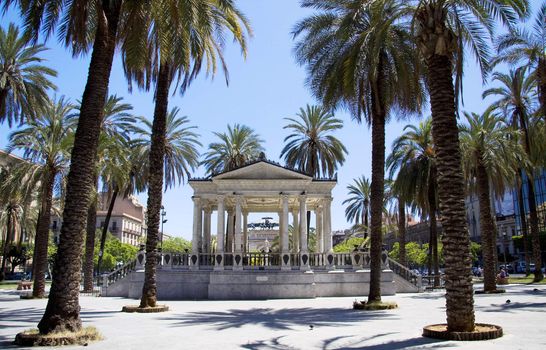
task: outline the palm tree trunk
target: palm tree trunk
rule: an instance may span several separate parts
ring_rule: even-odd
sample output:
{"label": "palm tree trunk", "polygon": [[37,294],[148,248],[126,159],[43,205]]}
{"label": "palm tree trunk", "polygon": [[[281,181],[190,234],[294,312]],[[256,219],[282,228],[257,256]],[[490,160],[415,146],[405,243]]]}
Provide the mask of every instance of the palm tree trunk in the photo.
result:
{"label": "palm tree trunk", "polygon": [[540,58],[538,63],[537,70],[537,75],[538,89],[540,106],[543,118],[546,118],[546,58]]}
{"label": "palm tree trunk", "polygon": [[[371,205],[370,262],[370,289],[368,298],[368,302],[381,302],[381,281],[382,263],[381,259],[382,249],[382,221],[383,207],[385,164],[385,129],[386,115],[382,92],[381,80],[382,74],[379,74],[379,78],[373,83],[372,92],[372,173],[370,207]],[[378,72],[383,72],[382,62],[381,57],[378,64]]]}
{"label": "palm tree trunk", "polygon": [[102,230],[98,260],[97,268],[97,272],[100,276],[101,268],[104,252],[105,243],[107,235],[110,220],[111,216],[115,203],[118,193],[118,188],[116,187],[112,195],[107,213]]}
{"label": "palm tree trunk", "polygon": [[[536,205],[536,201],[532,174],[527,174],[528,203],[529,207],[530,221],[531,235],[533,254],[533,260],[535,264],[534,279],[535,282],[541,281],[544,277],[542,273],[541,254],[539,232],[539,224]],[[526,153],[530,158],[531,154],[531,147],[526,118],[522,112],[517,112],[520,123],[520,129],[522,130],[524,138],[524,145]]]}
{"label": "palm tree trunk", "polygon": [[[94,269],[94,252],[95,244],[96,228],[97,206],[97,199],[92,201],[89,207],[87,215],[87,226],[86,230],[85,251],[84,274],[84,292],[89,293],[93,291]],[[98,177],[95,172],[95,184],[94,191],[96,194],[96,189],[98,186]]]}
{"label": "palm tree trunk", "polygon": [[519,169],[518,172],[519,179],[518,190],[518,203],[520,219],[521,229],[523,240],[524,259],[526,264],[525,267],[526,271],[525,272],[527,276],[530,274],[530,259],[528,243],[528,231],[527,220],[525,210],[524,196],[523,183],[523,169]]}
{"label": "palm tree trunk", "polygon": [[428,196],[430,223],[430,240],[429,244],[430,250],[430,257],[429,274],[434,270],[434,287],[439,287],[440,283],[439,274],[438,242],[437,225],[437,221],[436,217],[437,213],[436,192],[436,168],[433,164],[430,169],[429,177],[428,190]]}
{"label": "palm tree trunk", "polygon": [[9,233],[11,229],[11,214],[10,216],[8,212],[7,220],[6,229],[5,239],[3,240],[2,255],[2,263],[0,271],[0,281],[4,280],[4,279],[6,275],[5,271],[6,265],[7,250],[9,243],[9,238],[10,234]]}
{"label": "palm tree trunk", "polygon": [[399,245],[399,263],[407,267],[406,250],[405,246],[406,244],[406,224],[405,201],[399,197],[398,200],[398,223]]}
{"label": "palm tree trunk", "polygon": [[483,271],[484,275],[484,292],[491,292],[496,290],[496,261],[495,257],[496,245],[496,230],[491,211],[489,180],[486,168],[482,165],[482,154],[478,153],[476,156],[478,157],[477,174],[477,187],[480,212],[480,228],[482,240],[482,247],[484,262],[484,267]]}
{"label": "palm tree trunk", "polygon": [[[437,154],[437,182],[442,226],[444,231],[443,238],[445,266],[446,308],[448,331],[472,331],[475,326],[475,321],[473,303],[473,290],[471,274],[472,261],[470,251],[470,241],[466,221],[464,198],[464,182],[461,167],[461,159],[459,145],[457,119],[455,113],[455,103],[451,56],[433,53],[426,58],[427,76],[432,114],[433,136]],[[434,20],[432,26],[427,22],[431,17],[427,16],[423,19],[419,19],[421,26],[426,27],[428,32],[435,30],[429,28],[439,26],[447,32],[445,25],[445,14],[440,21]],[[427,9],[435,14],[443,9]]]}
{"label": "palm tree trunk", "polygon": [[528,177],[527,185],[528,191],[528,201],[530,212],[530,220],[531,234],[533,254],[533,260],[535,264],[534,277],[534,282],[538,282],[545,278],[544,277],[542,272],[541,249],[540,245],[539,228],[539,224],[536,205],[535,194],[533,180],[531,177]]}
{"label": "palm tree trunk", "polygon": [[45,294],[45,274],[47,270],[47,266],[48,262],[47,257],[49,234],[50,217],[52,202],[53,190],[55,178],[55,174],[49,169],[43,183],[40,213],[39,220],[37,227],[35,242],[35,261],[33,261],[34,267],[34,274],[33,292],[32,294],[34,298],[43,298]]}
{"label": "palm tree trunk", "polygon": [[93,176],[102,116],[115,49],[116,39],[120,12],[123,1],[119,1],[102,1],[103,6],[98,12],[97,25],[86,86],[83,94],[79,118],[71,156],[71,164],[68,176],[64,211],[57,256],[54,266],[52,283],[48,303],[43,317],[38,325],[41,334],[45,334],[57,331],[78,331],[81,327],[79,299],[79,290],[82,260],[83,233],[86,227],[87,213],[93,188]]}
{"label": "palm tree trunk", "polygon": [[157,248],[163,185],[165,148],[166,119],[168,104],[168,97],[171,80],[170,66],[166,63],[161,63],[158,76],[155,97],[155,106],[153,123],[152,128],[151,145],[149,163],[150,169],[147,206],[148,226],[146,245],[146,258],[144,282],[140,304],[140,308],[149,307],[154,307],[157,302],[156,277],[156,269],[158,257]]}

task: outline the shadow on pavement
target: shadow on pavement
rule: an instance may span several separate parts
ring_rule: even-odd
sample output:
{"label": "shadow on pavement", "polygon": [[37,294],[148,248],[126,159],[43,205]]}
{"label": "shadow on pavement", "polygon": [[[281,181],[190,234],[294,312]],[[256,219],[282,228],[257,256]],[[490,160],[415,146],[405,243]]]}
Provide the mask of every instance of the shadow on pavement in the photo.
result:
{"label": "shadow on pavement", "polygon": [[378,311],[364,312],[343,308],[305,308],[285,309],[275,310],[267,308],[254,308],[248,310],[236,309],[214,312],[198,312],[175,315],[161,319],[171,322],[173,327],[190,326],[197,324],[207,324],[219,330],[241,327],[245,325],[260,325],[269,329],[286,330],[295,327],[307,327],[313,324],[313,327],[328,326],[341,326],[358,322],[371,321],[381,319],[399,319],[390,311]]}
{"label": "shadow on pavement", "polygon": [[[394,350],[412,348],[419,349],[424,348],[428,349],[454,347],[457,345],[441,340],[419,337],[401,340],[391,341],[380,344],[366,345],[371,341],[376,342],[377,338],[394,334],[396,333],[384,333],[366,337],[359,337],[354,335],[348,336],[339,336],[322,341],[321,349],[359,349],[382,350]],[[259,340],[252,343],[242,344],[241,348],[250,350],[273,349],[279,350],[284,349],[294,349],[294,346],[287,344],[283,344],[282,340],[285,336],[280,336],[266,340]]]}

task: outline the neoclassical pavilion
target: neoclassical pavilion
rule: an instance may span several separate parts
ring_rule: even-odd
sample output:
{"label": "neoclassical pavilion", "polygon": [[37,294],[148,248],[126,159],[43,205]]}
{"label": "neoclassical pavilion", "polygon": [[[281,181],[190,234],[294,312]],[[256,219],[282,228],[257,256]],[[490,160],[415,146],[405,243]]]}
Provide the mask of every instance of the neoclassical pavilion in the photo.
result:
{"label": "neoclassical pavilion", "polygon": [[[236,169],[220,173],[204,179],[191,179],[189,183],[194,191],[194,200],[192,251],[184,253],[162,253],[157,271],[158,298],[163,299],[242,299],[301,298],[367,295],[369,288],[371,259],[369,252],[356,249],[352,252],[334,253],[332,249],[331,222],[331,192],[336,184],[336,179],[318,179],[262,158]],[[144,278],[145,250],[137,253],[136,260],[128,263],[103,278],[102,295],[140,298]],[[279,229],[262,231],[268,237],[281,237],[278,251],[249,252],[250,240],[256,238],[256,230],[247,230],[247,221],[249,213],[278,213]],[[390,260],[384,251],[381,257],[382,262],[381,287],[382,295],[391,295],[401,288],[417,292],[420,287],[419,277],[404,267]],[[316,226],[317,251],[310,253],[307,244],[307,211],[314,211],[316,220],[311,226]],[[211,225],[212,214],[217,216],[217,225],[213,232]],[[290,241],[289,232],[290,223],[295,228]],[[218,236],[214,247],[211,237],[214,232]],[[393,283],[395,276],[391,267],[397,271],[397,286]]]}
{"label": "neoclassical pavilion", "polygon": [[[307,243],[307,211],[314,211],[316,220],[317,253],[327,253],[332,251],[331,220],[331,192],[337,183],[336,179],[319,179],[261,158],[237,169],[220,173],[204,179],[192,179],[188,182],[194,191],[193,199],[194,203],[192,247],[192,255],[213,254],[215,258],[215,268],[222,268],[221,260],[228,253],[233,256],[235,262],[234,267],[240,264],[236,262],[248,252],[248,215],[255,212],[278,213],[279,220],[280,248],[283,269],[291,269],[294,264],[303,269],[309,269],[309,259]],[[211,231],[211,218],[212,214],[217,215],[216,239],[216,250],[212,250]],[[298,234],[293,235],[290,245],[288,228],[290,223]],[[297,263],[292,259],[300,259]]]}

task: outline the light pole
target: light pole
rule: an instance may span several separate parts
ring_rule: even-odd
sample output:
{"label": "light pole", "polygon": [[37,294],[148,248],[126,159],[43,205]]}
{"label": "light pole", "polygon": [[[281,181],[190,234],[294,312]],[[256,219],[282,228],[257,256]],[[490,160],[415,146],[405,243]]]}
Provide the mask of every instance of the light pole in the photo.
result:
{"label": "light pole", "polygon": [[503,228],[502,234],[503,236],[503,251],[504,263],[504,267],[506,271],[508,270],[507,265],[507,244],[507,235],[506,228]]}
{"label": "light pole", "polygon": [[168,220],[163,218],[166,216],[166,212],[164,207],[162,204],[161,209],[161,229],[160,246],[162,251],[163,235],[163,224],[167,222]]}

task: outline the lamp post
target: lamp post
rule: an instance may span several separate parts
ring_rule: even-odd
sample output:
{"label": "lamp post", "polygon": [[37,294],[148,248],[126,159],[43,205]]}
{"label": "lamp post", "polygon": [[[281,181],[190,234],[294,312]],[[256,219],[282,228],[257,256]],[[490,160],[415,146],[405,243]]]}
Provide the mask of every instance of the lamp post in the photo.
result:
{"label": "lamp post", "polygon": [[506,228],[503,228],[502,234],[503,236],[503,248],[504,266],[505,270],[508,270],[507,265],[507,235]]}
{"label": "lamp post", "polygon": [[163,235],[163,224],[167,222],[168,220],[163,218],[166,216],[166,212],[164,207],[162,204],[161,209],[161,229],[160,246],[162,251]]}

